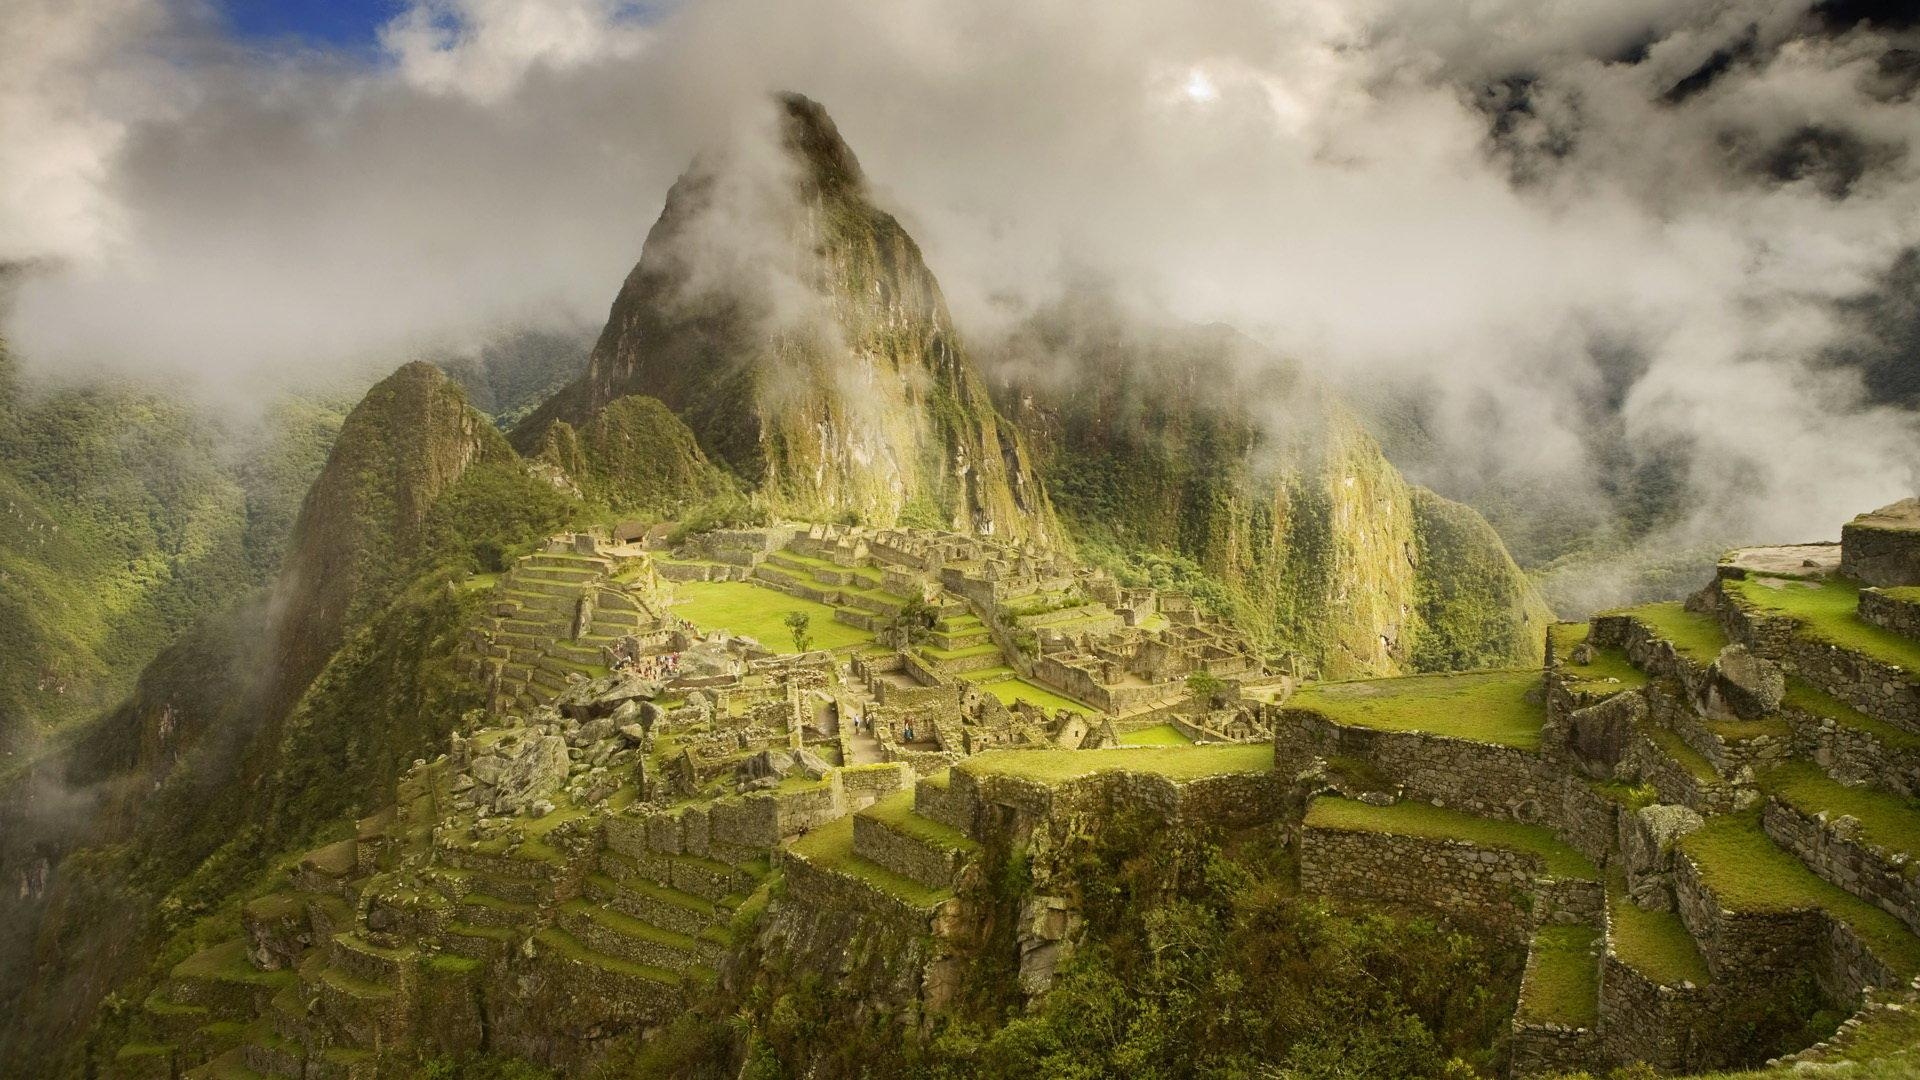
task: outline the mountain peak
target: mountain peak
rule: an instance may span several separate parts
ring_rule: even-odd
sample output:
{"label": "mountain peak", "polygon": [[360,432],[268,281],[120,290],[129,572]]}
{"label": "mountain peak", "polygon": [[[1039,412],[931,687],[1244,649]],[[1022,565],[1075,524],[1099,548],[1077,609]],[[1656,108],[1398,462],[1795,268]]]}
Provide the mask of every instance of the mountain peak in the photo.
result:
{"label": "mountain peak", "polygon": [[785,149],[806,167],[805,182],[827,195],[858,192],[864,188],[864,174],[853,152],[841,136],[835,123],[820,103],[799,93],[781,92],[775,96],[780,109],[781,134]]}

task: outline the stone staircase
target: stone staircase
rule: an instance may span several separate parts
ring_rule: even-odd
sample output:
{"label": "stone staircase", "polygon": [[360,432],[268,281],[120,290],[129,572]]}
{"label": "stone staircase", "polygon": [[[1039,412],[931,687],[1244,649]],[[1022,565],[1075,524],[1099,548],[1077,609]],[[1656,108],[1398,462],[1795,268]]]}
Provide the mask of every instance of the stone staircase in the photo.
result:
{"label": "stone staircase", "polygon": [[551,702],[576,674],[590,678],[606,674],[603,651],[626,635],[644,636],[658,632],[662,622],[641,598],[624,589],[615,578],[622,564],[611,556],[547,550],[522,557],[494,589],[487,624],[486,656],[499,670],[497,700],[501,708],[527,712]]}

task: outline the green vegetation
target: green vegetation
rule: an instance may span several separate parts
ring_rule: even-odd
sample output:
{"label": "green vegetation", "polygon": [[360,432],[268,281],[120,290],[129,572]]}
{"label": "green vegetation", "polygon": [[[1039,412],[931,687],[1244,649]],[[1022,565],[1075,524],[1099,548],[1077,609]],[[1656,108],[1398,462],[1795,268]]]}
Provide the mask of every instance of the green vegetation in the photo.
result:
{"label": "green vegetation", "polygon": [[1144,746],[1095,751],[1045,749],[994,750],[965,759],[953,768],[975,775],[1002,774],[1047,783],[1057,783],[1101,772],[1122,771],[1159,775],[1178,782],[1223,774],[1271,772],[1273,765],[1273,747],[1265,745],[1212,745],[1208,746]]}
{"label": "green vegetation", "polygon": [[1193,741],[1173,724],[1159,724],[1122,735],[1119,740],[1123,745],[1138,746],[1173,746],[1190,745]]}
{"label": "green vegetation", "polygon": [[720,630],[751,637],[772,649],[790,635],[785,619],[789,613],[802,613],[818,620],[809,623],[817,629],[817,647],[830,650],[870,643],[873,635],[849,624],[836,621],[829,606],[747,582],[690,582],[677,584],[672,612],[704,630]]}
{"label": "green vegetation", "polygon": [[1831,578],[1815,582],[1797,580],[1752,578],[1725,582],[1724,586],[1743,601],[1759,609],[1791,617],[1808,637],[1920,674],[1920,642],[1863,621],[1857,614],[1859,585],[1844,579]]}
{"label": "green vegetation", "polygon": [[803,653],[808,651],[813,639],[809,629],[811,618],[810,614],[803,610],[789,610],[782,617],[782,623],[788,631],[795,653]]}
{"label": "green vegetation", "polygon": [[1549,925],[1537,929],[1532,942],[1531,972],[1517,1014],[1522,1020],[1589,1028],[1598,1021],[1599,961],[1596,947],[1601,935],[1592,925]]}
{"label": "green vegetation", "polygon": [[539,434],[515,432],[515,442],[529,446],[530,458],[559,469],[578,486],[584,498],[616,512],[670,513],[732,492],[731,482],[704,457],[692,433],[681,420],[656,399],[635,395],[612,400],[577,429],[563,420],[554,420]]}
{"label": "green vegetation", "polygon": [[1687,610],[1682,602],[1672,601],[1643,606],[1616,613],[1629,615],[1649,628],[1653,635],[1672,644],[1678,653],[1701,666],[1709,665],[1728,643],[1724,632],[1716,620],[1708,615]]}
{"label": "green vegetation", "polygon": [[1687,983],[1704,986],[1711,977],[1698,946],[1677,914],[1670,911],[1649,911],[1640,908],[1627,897],[1624,879],[1617,874],[1610,880],[1607,901],[1612,933],[1612,948],[1618,959],[1655,983],[1671,986]]}
{"label": "green vegetation", "polygon": [[1414,801],[1375,807],[1358,801],[1332,796],[1319,796],[1310,803],[1303,823],[1308,827],[1458,841],[1479,846],[1507,849],[1541,856],[1549,876],[1594,880],[1599,876],[1591,861],[1541,826],[1483,818]]}
{"label": "green vegetation", "polygon": [[1721,779],[1708,759],[1690,746],[1678,733],[1647,720],[1639,724],[1639,730],[1653,741],[1665,756],[1673,760],[1702,784],[1713,784]]}
{"label": "green vegetation", "polygon": [[1516,566],[1494,530],[1477,511],[1418,487],[1411,489],[1419,562],[1415,590],[1419,622],[1412,638],[1413,669],[1430,672],[1502,667],[1541,660],[1545,631],[1552,615],[1527,577]]}
{"label": "green vegetation", "polygon": [[1311,684],[1293,696],[1289,706],[1312,711],[1343,725],[1449,736],[1529,750],[1538,749],[1545,708],[1539,694],[1541,677],[1538,671],[1507,671]]}
{"label": "green vegetation", "polygon": [[[1913,858],[1920,856],[1920,808],[1912,801],[1886,791],[1866,785],[1851,786],[1838,783],[1811,762],[1800,761],[1776,769],[1761,777],[1761,788],[1809,816],[1824,812],[1830,816],[1848,815],[1859,821],[1862,839],[1868,843]],[[1920,863],[1908,863],[1908,874],[1920,873]]]}
{"label": "green vegetation", "polygon": [[1774,912],[1818,908],[1853,927],[1873,951],[1905,978],[1920,972],[1920,941],[1894,917],[1823,880],[1792,855],[1778,847],[1765,834],[1752,814],[1718,816],[1680,841],[1681,850],[1697,863],[1702,880],[1726,907],[1742,911]]}

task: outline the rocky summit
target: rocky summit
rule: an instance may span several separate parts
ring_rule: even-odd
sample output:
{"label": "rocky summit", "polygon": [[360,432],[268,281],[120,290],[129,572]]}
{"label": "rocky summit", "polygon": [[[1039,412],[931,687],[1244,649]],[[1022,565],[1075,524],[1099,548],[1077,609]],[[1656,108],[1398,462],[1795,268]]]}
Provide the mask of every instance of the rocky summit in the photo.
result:
{"label": "rocky summit", "polygon": [[[667,1078],[1234,1077],[1270,1080],[1910,1076],[1920,1067],[1920,513],[1911,499],[1856,518],[1833,540],[1728,551],[1686,597],[1557,620],[1481,512],[1409,481],[1334,383],[1221,327],[1141,328],[1098,302],[1043,311],[975,356],[916,247],[819,103],[789,93],[679,177],[578,376],[544,400],[483,412],[440,366],[408,362],[263,468],[229,474],[189,442],[179,507],[136,454],[100,452],[102,414],[56,395],[23,404],[0,365],[0,491],[8,494],[0,582],[20,574],[41,598],[7,637],[0,826],[0,1075],[151,1080]],[[34,708],[117,656],[125,671],[44,722]],[[54,477],[85,475],[117,495],[90,517]],[[112,637],[120,612],[168,614],[169,632]],[[70,577],[115,597],[53,619]],[[163,433],[178,419],[160,409],[131,430]],[[237,569],[205,554],[244,544]]]}

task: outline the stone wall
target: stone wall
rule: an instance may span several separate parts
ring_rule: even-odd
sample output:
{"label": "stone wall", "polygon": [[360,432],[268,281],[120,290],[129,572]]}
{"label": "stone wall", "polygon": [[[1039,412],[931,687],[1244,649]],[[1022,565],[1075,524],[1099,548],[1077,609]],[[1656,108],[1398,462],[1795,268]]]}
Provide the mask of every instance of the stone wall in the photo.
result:
{"label": "stone wall", "polygon": [[1696,1042],[1709,1037],[1708,1029],[1700,1022],[1707,1003],[1707,991],[1699,987],[1671,987],[1657,984],[1611,954],[1611,932],[1608,953],[1602,960],[1600,983],[1600,1042],[1606,1056],[1615,1061],[1643,1061],[1663,1072],[1680,1072],[1696,1066],[1700,1059],[1695,1050]]}
{"label": "stone wall", "polygon": [[880,820],[863,815],[853,817],[854,849],[860,856],[929,888],[951,888],[957,878],[964,856],[961,852],[922,842],[896,831]]}
{"label": "stone wall", "polygon": [[1545,871],[1544,862],[1538,855],[1453,841],[1303,826],[1300,835],[1299,873],[1302,891],[1351,899],[1436,908],[1466,921],[1481,924],[1518,942],[1526,942],[1534,925],[1532,893]]}
{"label": "stone wall", "polygon": [[1845,827],[1846,818],[1821,821],[1803,812],[1777,797],[1768,798],[1761,820],[1767,835],[1828,881],[1892,914],[1920,934],[1920,883],[1907,873],[1903,860],[1895,862],[1885,850],[1873,847],[1859,837],[1857,824]]}
{"label": "stone wall", "polygon": [[1860,591],[1857,612],[1864,621],[1910,638],[1920,639],[1920,602],[1897,598],[1876,588],[1868,588]]}
{"label": "stone wall", "polygon": [[1826,917],[1820,911],[1808,909],[1777,912],[1738,912],[1725,908],[1702,880],[1696,863],[1682,851],[1675,857],[1674,887],[1677,912],[1697,943],[1715,981],[1737,987],[1770,985],[1781,971],[1813,966],[1817,958],[1815,943],[1825,937]]}
{"label": "stone wall", "polygon": [[953,770],[945,797],[952,809],[978,827],[987,808],[999,808],[1014,832],[1026,832],[1040,823],[1076,815],[1106,816],[1116,809],[1146,809],[1160,814],[1168,821],[1206,826],[1241,827],[1277,820],[1283,808],[1284,787],[1276,773],[1234,773],[1177,782],[1158,775],[1114,770],[1052,783],[1001,773],[978,775],[962,769]]}
{"label": "stone wall", "polygon": [[1844,649],[1796,635],[1781,660],[1790,670],[1827,693],[1849,703],[1867,714],[1920,735],[1920,686],[1915,683],[1916,673]]}
{"label": "stone wall", "polygon": [[1781,711],[1792,727],[1797,753],[1812,760],[1831,776],[1842,783],[1866,783],[1887,789],[1909,798],[1920,797],[1920,739],[1890,743],[1861,727],[1841,723],[1786,704]]}
{"label": "stone wall", "polygon": [[1920,584],[1920,529],[1879,523],[1869,520],[1895,508],[1889,507],[1870,515],[1862,515],[1842,527],[1840,573],[1874,586],[1894,586]]}
{"label": "stone wall", "polygon": [[1276,770],[1291,777],[1315,759],[1342,757],[1363,761],[1403,786],[1406,797],[1487,816],[1535,822],[1547,819],[1549,807],[1560,802],[1562,777],[1539,752],[1419,732],[1398,732],[1343,726],[1313,711],[1285,707],[1274,714]]}

